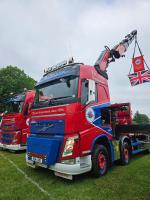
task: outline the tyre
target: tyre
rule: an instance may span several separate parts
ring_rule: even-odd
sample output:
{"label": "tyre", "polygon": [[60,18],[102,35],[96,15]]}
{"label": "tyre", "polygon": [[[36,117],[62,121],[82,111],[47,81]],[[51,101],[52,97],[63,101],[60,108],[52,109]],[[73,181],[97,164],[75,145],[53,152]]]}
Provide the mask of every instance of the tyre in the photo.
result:
{"label": "tyre", "polygon": [[147,148],[145,152],[148,154],[150,154],[150,148],[148,148],[148,150]]}
{"label": "tyre", "polygon": [[128,165],[130,160],[130,148],[128,143],[126,142],[124,142],[121,147],[120,152],[120,156],[121,164],[124,165]]}
{"label": "tyre", "polygon": [[109,158],[107,148],[103,145],[96,145],[92,155],[92,175],[95,177],[99,177],[105,175],[107,173],[109,164]]}

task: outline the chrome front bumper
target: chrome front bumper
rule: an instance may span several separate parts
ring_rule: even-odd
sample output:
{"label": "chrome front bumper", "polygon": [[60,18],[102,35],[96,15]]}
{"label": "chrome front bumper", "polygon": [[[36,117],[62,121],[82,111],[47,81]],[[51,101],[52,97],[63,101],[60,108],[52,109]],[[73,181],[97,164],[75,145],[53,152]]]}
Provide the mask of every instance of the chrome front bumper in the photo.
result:
{"label": "chrome front bumper", "polygon": [[17,151],[18,150],[25,150],[26,148],[26,146],[22,146],[19,144],[15,145],[11,145],[5,144],[0,143],[0,148],[5,149]]}
{"label": "chrome front bumper", "polygon": [[88,155],[88,156],[77,158],[76,159],[76,163],[74,164],[69,164],[57,163],[48,167],[47,166],[40,163],[29,160],[28,159],[26,155],[26,161],[28,166],[35,168],[39,166],[39,167],[50,168],[48,169],[53,170],[55,175],[58,176],[68,179],[72,180],[72,176],[75,175],[77,175],[91,171],[92,166],[91,159],[91,155]]}

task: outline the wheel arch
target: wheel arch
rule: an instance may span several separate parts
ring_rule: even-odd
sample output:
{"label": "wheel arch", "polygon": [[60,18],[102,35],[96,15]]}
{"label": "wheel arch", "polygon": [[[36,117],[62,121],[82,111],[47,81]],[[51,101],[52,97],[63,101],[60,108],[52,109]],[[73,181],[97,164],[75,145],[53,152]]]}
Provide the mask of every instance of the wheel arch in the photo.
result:
{"label": "wheel arch", "polygon": [[132,147],[130,138],[127,136],[123,136],[120,140],[120,151],[121,149],[121,145],[122,147],[123,143],[127,142],[129,146],[130,154],[131,156],[132,154]]}
{"label": "wheel arch", "polygon": [[107,148],[109,157],[109,164],[111,165],[114,159],[114,155],[113,148],[111,142],[110,142],[108,137],[106,135],[102,134],[102,135],[96,137],[93,142],[92,145],[91,153],[92,152],[93,153],[95,145],[100,144],[98,145],[103,145]]}

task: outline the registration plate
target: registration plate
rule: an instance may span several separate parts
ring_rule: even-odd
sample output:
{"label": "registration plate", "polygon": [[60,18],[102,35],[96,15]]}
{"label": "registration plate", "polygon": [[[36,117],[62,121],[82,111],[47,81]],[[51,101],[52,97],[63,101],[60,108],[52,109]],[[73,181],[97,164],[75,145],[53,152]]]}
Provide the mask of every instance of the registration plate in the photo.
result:
{"label": "registration plate", "polygon": [[37,163],[42,163],[42,159],[41,158],[33,157],[32,156],[32,161],[39,162]]}

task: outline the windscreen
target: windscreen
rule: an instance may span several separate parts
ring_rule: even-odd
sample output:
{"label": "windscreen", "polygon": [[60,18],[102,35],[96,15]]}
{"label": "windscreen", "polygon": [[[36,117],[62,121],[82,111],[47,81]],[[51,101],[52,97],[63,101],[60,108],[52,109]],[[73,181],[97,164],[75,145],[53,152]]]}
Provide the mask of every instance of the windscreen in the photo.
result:
{"label": "windscreen", "polygon": [[37,87],[36,90],[36,94],[34,104],[34,106],[43,105],[47,106],[50,105],[61,104],[66,103],[66,100],[71,100],[76,98],[77,96],[78,81],[78,77],[76,76],[67,76],[69,77],[64,77]]}
{"label": "windscreen", "polygon": [[5,113],[17,113],[22,111],[22,108],[24,103],[25,95],[17,95],[17,96],[10,98],[5,104]]}

